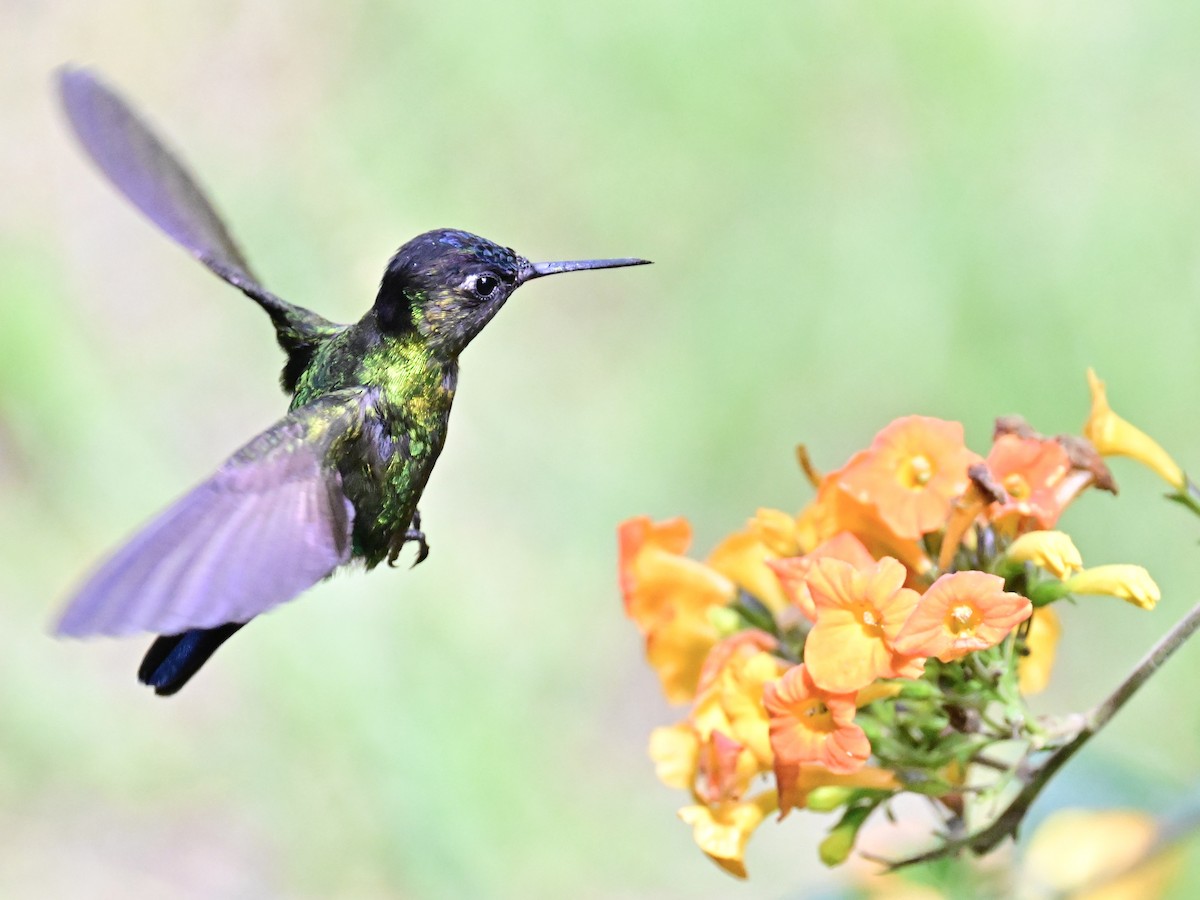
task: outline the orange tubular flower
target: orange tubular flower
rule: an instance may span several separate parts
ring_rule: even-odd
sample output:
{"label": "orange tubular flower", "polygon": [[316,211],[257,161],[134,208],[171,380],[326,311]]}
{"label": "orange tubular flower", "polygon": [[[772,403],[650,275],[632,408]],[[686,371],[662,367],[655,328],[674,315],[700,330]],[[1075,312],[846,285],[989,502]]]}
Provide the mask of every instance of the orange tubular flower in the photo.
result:
{"label": "orange tubular flower", "polygon": [[910,658],[928,655],[923,653],[907,653],[902,657],[897,654],[894,642],[917,604],[919,594],[903,586],[906,574],[904,567],[894,559],[886,557],[868,568],[860,570],[841,560],[827,558],[817,561],[806,581],[817,612],[816,623],[806,639],[804,651],[806,669],[820,689],[836,693],[849,693],[865,687],[878,678],[914,677],[914,661],[919,676],[921,663]]}
{"label": "orange tubular flower", "polygon": [[834,787],[852,789],[900,790],[901,784],[895,773],[890,770],[874,766],[864,766],[851,773],[835,773],[822,766],[782,763],[777,763],[775,769],[778,788],[780,818],[784,817],[791,809],[803,809],[808,805],[808,795],[818,788]]}
{"label": "orange tubular flower", "polygon": [[979,571],[961,571],[941,576],[923,595],[896,640],[896,650],[906,654],[933,657],[948,662],[997,644],[1017,625],[1031,615],[1032,605],[1025,596],[1003,591],[1003,578]]}
{"label": "orange tubular flower", "polygon": [[985,464],[981,463],[968,468],[970,483],[964,493],[952,501],[951,508],[943,533],[938,559],[938,567],[943,570],[949,567],[962,544],[991,501],[1002,494]]}
{"label": "orange tubular flower", "polygon": [[1040,529],[1050,529],[1063,511],[1058,487],[1071,470],[1071,461],[1065,449],[1056,440],[1020,437],[1012,433],[999,435],[985,461],[990,471],[1009,496],[1008,502],[991,504],[990,519],[999,520],[1015,517],[1033,520]]}
{"label": "orange tubular flower", "polygon": [[810,593],[805,583],[805,578],[819,559],[830,558],[843,560],[859,570],[874,566],[875,560],[862,542],[850,532],[841,532],[818,546],[806,555],[771,561],[767,564],[773,570],[790,601],[811,621],[816,620],[816,610]]}
{"label": "orange tubular flower", "polygon": [[655,524],[645,516],[624,522],[619,528],[620,578],[626,612],[646,637],[647,658],[658,673],[668,700],[678,703],[688,702],[694,693],[703,660],[720,637],[708,614],[732,601],[736,595],[736,587],[729,579],[705,565],[683,556],[691,539],[690,525],[681,518]]}
{"label": "orange tubular flower", "polygon": [[917,539],[944,526],[953,499],[963,493],[968,484],[967,467],[980,458],[965,447],[962,424],[923,416],[909,416],[894,421],[878,433],[867,453],[857,455],[838,475],[838,483],[856,499],[877,509],[884,523],[901,538]]}
{"label": "orange tubular flower", "polygon": [[913,573],[922,573],[928,570],[931,564],[918,540],[898,536],[883,520],[875,506],[857,499],[839,483],[840,473],[856,465],[867,455],[867,451],[861,451],[853,456],[842,470],[829,474],[821,483],[815,501],[803,510],[797,518],[797,531],[801,548],[809,550],[843,532],[849,532],[860,539],[874,558],[890,556],[899,560]]}
{"label": "orange tubular flower", "polygon": [[871,754],[870,744],[864,732],[853,721],[856,710],[854,694],[831,694],[817,687],[805,665],[801,664],[788,670],[780,680],[765,686],[763,700],[770,717],[770,744],[774,752],[777,778],[782,768],[787,775],[787,767],[815,763],[834,773],[848,774],[862,768]]}

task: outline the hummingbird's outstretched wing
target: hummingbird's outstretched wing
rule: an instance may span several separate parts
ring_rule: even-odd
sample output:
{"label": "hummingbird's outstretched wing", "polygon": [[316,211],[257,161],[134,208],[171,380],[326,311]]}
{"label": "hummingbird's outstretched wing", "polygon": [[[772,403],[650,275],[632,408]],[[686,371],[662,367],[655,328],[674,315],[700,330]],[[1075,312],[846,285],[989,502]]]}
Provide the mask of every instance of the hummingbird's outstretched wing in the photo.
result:
{"label": "hummingbird's outstretched wing", "polygon": [[159,515],[95,572],[71,601],[57,625],[57,634],[78,637],[97,635],[121,636],[143,631],[169,634],[245,621],[301,593],[350,559],[354,508],[342,491],[340,474],[331,460],[337,445],[358,435],[375,392],[365,389],[342,390],[296,410],[239,450],[211,477]]}
{"label": "hummingbird's outstretched wing", "polygon": [[81,145],[110,182],[163,231],[215,273],[260,304],[273,320],[280,345],[291,355],[302,352],[308,355],[317,343],[337,332],[341,327],[308,310],[286,302],[261,286],[222,220],[191,174],[124,99],[86,69],[63,67],[57,75],[64,111]]}

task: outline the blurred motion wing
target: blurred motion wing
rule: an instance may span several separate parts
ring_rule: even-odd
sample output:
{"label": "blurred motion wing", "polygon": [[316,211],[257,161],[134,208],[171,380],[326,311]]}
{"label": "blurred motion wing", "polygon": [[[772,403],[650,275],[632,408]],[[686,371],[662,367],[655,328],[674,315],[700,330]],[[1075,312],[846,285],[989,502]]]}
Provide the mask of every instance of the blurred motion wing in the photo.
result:
{"label": "blurred motion wing", "polygon": [[354,389],[335,393],[293,412],[237,452],[216,473],[157,517],[95,572],[69,604],[57,626],[57,634],[80,637],[100,634],[118,636],[144,631],[166,634],[245,621],[303,592],[350,559],[354,508],[342,491],[341,479],[329,451],[360,433],[365,409],[372,403],[372,391]]}
{"label": "blurred motion wing", "polygon": [[119,95],[86,69],[65,68],[59,72],[59,88],[64,111],[81,145],[114,186],[167,234],[209,266],[213,263],[251,283],[257,284],[241,252],[200,187],[178,159]]}
{"label": "blurred motion wing", "polygon": [[310,350],[313,344],[337,330],[337,326],[315,313],[292,304],[266,290],[259,283],[217,212],[187,169],[122,98],[87,69],[65,68],[59,71],[59,88],[64,111],[81,145],[110,182],[163,231],[205,264],[210,270],[260,304],[273,319],[282,346],[289,352]]}

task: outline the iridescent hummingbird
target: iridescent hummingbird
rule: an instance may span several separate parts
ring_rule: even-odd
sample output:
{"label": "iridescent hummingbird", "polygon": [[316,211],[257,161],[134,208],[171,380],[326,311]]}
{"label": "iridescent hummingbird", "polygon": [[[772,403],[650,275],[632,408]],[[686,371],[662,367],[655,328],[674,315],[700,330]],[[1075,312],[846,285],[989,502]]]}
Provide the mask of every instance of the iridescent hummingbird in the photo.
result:
{"label": "iridescent hummingbird", "polygon": [[388,262],[373,306],[355,325],[336,324],[264,290],[198,183],[125,101],[87,70],[66,68],[58,74],[62,104],[80,143],[106,177],[147,217],[218,276],[257,302],[269,315],[287,358],[280,382],[292,398],[287,415],[236,452],[209,478],[161,513],[93,573],[70,602],[57,625],[57,634],[71,636],[158,633],[139,670],[139,679],[163,696],[177,692],[224,641],[255,617],[301,593],[341,567],[359,560],[370,570],[386,559],[391,565],[406,542],[418,544],[418,564],[429,553],[418,511],[419,500],[446,438],[448,419],[457,384],[459,355],[521,284],[556,273],[646,264],[633,258],[536,263],[476,235],[449,229],[429,231],[404,244]]}

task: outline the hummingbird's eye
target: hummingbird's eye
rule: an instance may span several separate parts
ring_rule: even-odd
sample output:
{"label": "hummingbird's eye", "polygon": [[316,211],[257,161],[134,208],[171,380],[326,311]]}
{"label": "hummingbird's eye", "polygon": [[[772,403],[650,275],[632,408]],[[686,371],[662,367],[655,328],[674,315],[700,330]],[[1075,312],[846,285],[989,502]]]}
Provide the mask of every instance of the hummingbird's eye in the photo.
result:
{"label": "hummingbird's eye", "polygon": [[481,275],[475,279],[474,290],[479,296],[484,297],[491,295],[498,285],[497,279],[490,275]]}

